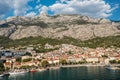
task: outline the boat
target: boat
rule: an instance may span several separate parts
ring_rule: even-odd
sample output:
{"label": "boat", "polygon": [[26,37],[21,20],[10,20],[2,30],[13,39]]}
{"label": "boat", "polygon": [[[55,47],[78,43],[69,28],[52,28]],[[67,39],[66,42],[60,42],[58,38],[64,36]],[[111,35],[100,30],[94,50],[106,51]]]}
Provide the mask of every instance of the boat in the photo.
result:
{"label": "boat", "polygon": [[48,69],[54,69],[52,70],[56,69],[60,69],[60,67],[51,67]]}
{"label": "boat", "polygon": [[3,76],[7,76],[11,75],[7,72],[8,73],[3,73]]}
{"label": "boat", "polygon": [[3,77],[11,75],[10,74],[5,72],[1,74],[0,73],[0,77]]}
{"label": "boat", "polygon": [[107,66],[106,65],[106,69],[111,70],[120,70],[120,68],[115,66],[109,66],[111,65]]}
{"label": "boat", "polygon": [[7,80],[10,74],[6,72],[4,72],[0,74],[0,80]]}
{"label": "boat", "polygon": [[34,69],[31,69],[30,72],[36,72],[38,70]]}
{"label": "boat", "polygon": [[3,74],[0,74],[0,77],[3,77]]}
{"label": "boat", "polygon": [[15,71],[10,71],[9,74],[11,75],[15,75],[27,73],[29,71],[21,70],[13,70]]}
{"label": "boat", "polygon": [[39,72],[45,71],[47,69],[38,69]]}

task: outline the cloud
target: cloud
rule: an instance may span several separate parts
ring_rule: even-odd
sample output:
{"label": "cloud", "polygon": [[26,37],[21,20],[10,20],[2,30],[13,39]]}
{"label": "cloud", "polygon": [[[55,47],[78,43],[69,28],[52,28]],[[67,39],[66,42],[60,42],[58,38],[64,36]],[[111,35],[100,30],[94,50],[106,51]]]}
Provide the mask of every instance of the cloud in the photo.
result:
{"label": "cloud", "polygon": [[24,15],[30,8],[30,6],[28,6],[28,2],[32,1],[30,0],[14,0],[13,5],[14,3],[14,14],[17,15]]}
{"label": "cloud", "polygon": [[4,1],[0,1],[0,16],[1,16],[5,15],[5,17],[7,13],[8,14],[11,9],[12,11],[15,16],[22,15],[22,16],[26,14],[27,11],[31,9],[31,8],[28,4],[28,2],[32,1],[30,0],[2,0]]}
{"label": "cloud", "polygon": [[35,12],[31,12],[29,13],[28,13],[24,16],[29,17],[33,17],[37,15]]}
{"label": "cloud", "polygon": [[[45,13],[50,12],[50,14],[76,14],[80,14],[93,17],[97,18],[106,17],[110,17],[108,16],[112,15],[112,11],[119,7],[119,5],[117,4],[115,5],[114,3],[114,7],[110,7],[112,6],[104,1],[106,0],[56,0],[56,3],[49,5],[51,6],[45,6],[47,5],[40,4],[41,0],[4,0],[0,1],[0,17],[5,16],[11,11],[9,10],[14,10],[12,11],[15,16],[32,16],[36,15],[40,13]],[[34,7],[29,5],[28,3],[32,1],[37,1],[34,3],[38,4]]]}
{"label": "cloud", "polygon": [[2,1],[0,1],[0,16],[2,16],[9,12],[12,7],[9,5],[10,3],[9,4],[10,0],[9,1],[5,0]]}
{"label": "cloud", "polygon": [[40,4],[38,5],[36,5],[35,9],[37,10],[41,8],[43,6]]}
{"label": "cloud", "polygon": [[49,9],[47,6],[42,6],[39,10],[40,14],[43,13],[47,13]]}
{"label": "cloud", "polygon": [[51,11],[55,14],[80,14],[89,16],[97,18],[106,17],[110,16],[113,9],[114,8],[111,8],[110,4],[107,3],[103,0],[60,0],[60,2],[58,2],[48,7],[50,11]]}

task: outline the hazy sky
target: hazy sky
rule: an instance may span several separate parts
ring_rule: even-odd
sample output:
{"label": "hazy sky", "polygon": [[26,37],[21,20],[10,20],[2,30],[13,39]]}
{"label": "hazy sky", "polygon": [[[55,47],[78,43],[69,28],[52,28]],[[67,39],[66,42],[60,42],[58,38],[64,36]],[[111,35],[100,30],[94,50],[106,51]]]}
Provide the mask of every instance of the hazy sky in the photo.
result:
{"label": "hazy sky", "polygon": [[30,17],[38,15],[42,13],[48,13],[49,15],[62,14],[80,14],[90,16],[96,18],[107,18],[113,20],[120,20],[120,0],[0,0],[0,19],[4,19],[12,16],[32,16]]}

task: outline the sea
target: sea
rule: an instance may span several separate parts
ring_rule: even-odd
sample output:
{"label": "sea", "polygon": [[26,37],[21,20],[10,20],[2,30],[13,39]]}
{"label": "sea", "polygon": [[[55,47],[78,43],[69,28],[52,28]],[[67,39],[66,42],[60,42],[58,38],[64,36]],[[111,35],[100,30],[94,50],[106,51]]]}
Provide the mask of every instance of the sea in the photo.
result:
{"label": "sea", "polygon": [[16,75],[13,75],[6,78],[0,79],[1,80],[120,80],[120,70],[109,70],[102,66],[83,66],[85,67],[81,66],[83,67],[71,67],[56,69],[52,69],[43,71],[30,73],[30,72],[28,73]]}

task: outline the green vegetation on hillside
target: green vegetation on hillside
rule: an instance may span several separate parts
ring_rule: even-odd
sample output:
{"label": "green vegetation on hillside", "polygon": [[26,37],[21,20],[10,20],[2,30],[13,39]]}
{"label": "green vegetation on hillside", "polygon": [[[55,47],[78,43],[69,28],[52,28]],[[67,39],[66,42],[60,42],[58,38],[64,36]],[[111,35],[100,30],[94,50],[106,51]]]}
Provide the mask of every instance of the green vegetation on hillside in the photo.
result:
{"label": "green vegetation on hillside", "polygon": [[2,63],[0,63],[0,72],[5,70],[4,64]]}
{"label": "green vegetation on hillside", "polygon": [[58,50],[60,48],[48,49],[44,49],[44,47],[43,47],[36,49],[35,47],[34,49],[36,52],[37,53],[50,52],[51,51]]}
{"label": "green vegetation on hillside", "polygon": [[76,20],[71,23],[74,24],[83,25],[90,24],[100,24],[96,22],[90,22],[83,20],[79,19],[81,20]]}
{"label": "green vegetation on hillside", "polygon": [[44,28],[48,27],[48,24],[42,21],[36,22],[32,21],[34,22],[28,23],[30,22],[26,22],[18,24],[18,25],[27,26],[39,26],[43,28]]}
{"label": "green vegetation on hillside", "polygon": [[[37,37],[32,37],[15,40],[12,40],[6,37],[2,37],[1,35],[0,40],[0,47],[6,47],[4,48],[9,47],[15,47],[22,46],[35,45],[40,44],[41,48],[42,46],[41,51],[46,43],[47,43],[54,46],[55,45],[59,45],[64,43],[69,44],[71,44],[82,47],[88,47],[92,48],[101,47],[109,47],[113,46],[116,47],[120,47],[120,36],[114,36],[108,37],[98,38],[98,37],[96,38],[84,41],[83,41],[69,37],[65,37],[62,39],[53,39],[49,38]],[[47,50],[45,51],[51,51],[49,50],[45,49]]]}

